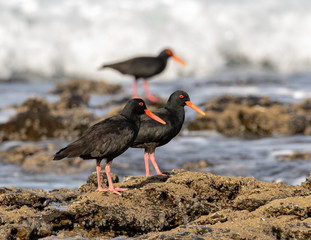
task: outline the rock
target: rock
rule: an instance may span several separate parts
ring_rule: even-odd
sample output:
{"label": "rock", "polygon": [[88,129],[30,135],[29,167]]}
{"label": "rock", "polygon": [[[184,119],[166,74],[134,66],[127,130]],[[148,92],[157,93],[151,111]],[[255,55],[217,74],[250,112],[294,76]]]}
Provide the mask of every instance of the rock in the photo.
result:
{"label": "rock", "polygon": [[49,239],[62,238],[94,238],[107,239],[114,237],[140,239],[304,239],[310,239],[311,189],[307,183],[297,186],[292,186],[279,183],[262,182],[250,177],[222,177],[207,173],[189,172],[181,170],[173,170],[168,176],[140,177],[133,177],[119,183],[115,183],[115,187],[127,187],[128,191],[122,192],[122,196],[109,192],[94,192],[95,175],[90,176],[86,184],[75,190],[60,189],[47,192],[40,190],[29,190],[12,188],[0,188],[0,239],[37,239],[45,237]]}
{"label": "rock", "polygon": [[63,92],[60,97],[60,101],[56,104],[56,107],[61,110],[76,108],[85,107],[88,105],[89,97],[89,95],[85,94],[74,93],[68,92]]}
{"label": "rock", "polygon": [[[55,191],[48,193],[41,190],[31,190],[17,189],[13,187],[8,188],[0,188],[0,223],[0,239],[37,239],[49,236],[51,236],[55,230],[62,230],[63,225],[68,226],[72,225],[67,219],[71,217],[70,213],[55,209],[50,207],[53,202],[68,201],[77,197],[77,194],[70,190],[66,190],[66,193],[61,190]],[[62,219],[66,219],[63,222]]]}
{"label": "rock", "polygon": [[8,163],[20,166],[24,163],[25,159],[29,156],[31,156],[38,152],[40,152],[44,149],[38,145],[32,144],[26,144],[24,145],[20,145],[12,147],[9,148],[4,151],[0,151],[0,156],[1,162],[6,163]]}
{"label": "rock", "polygon": [[[35,190],[37,191],[19,189],[12,187],[8,188],[0,188],[0,202],[1,202],[0,206],[3,207],[9,207],[9,209],[19,209],[23,207],[24,206],[35,209],[42,209],[47,206],[47,193],[42,190]],[[16,218],[16,215],[12,216]]]}
{"label": "rock", "polygon": [[45,139],[51,137],[55,137],[56,130],[64,128],[63,123],[56,117],[52,115],[49,108],[49,104],[43,99],[36,98],[32,98],[27,100],[18,107],[18,111],[17,115],[13,117],[10,121],[6,123],[0,124],[0,141],[15,140],[27,140],[36,141],[41,139]]}
{"label": "rock", "polygon": [[55,89],[51,91],[51,93],[56,94],[61,94],[65,92],[73,93],[77,93],[82,95],[87,94],[93,93],[100,94],[114,94],[122,92],[122,88],[121,85],[108,83],[102,80],[100,81],[96,81],[88,79],[72,79],[68,81],[60,83],[57,84]]}
{"label": "rock", "polygon": [[82,135],[82,134],[89,126],[90,122],[94,119],[93,114],[88,113],[80,108],[74,108],[69,111],[63,109],[57,106],[49,103],[45,100],[40,98],[30,98],[17,107],[17,114],[10,119],[7,123],[0,124],[0,142],[12,140],[35,141],[44,140],[48,138],[58,138],[70,141]]}
{"label": "rock", "polygon": [[303,152],[293,152],[293,153],[285,155],[286,154],[277,156],[277,159],[281,161],[292,161],[307,160],[311,160],[311,153],[309,152],[301,153]]}
{"label": "rock", "polygon": [[253,138],[266,137],[280,134],[285,135],[304,134],[306,135],[311,133],[311,117],[309,113],[308,102],[306,101],[301,104],[282,104],[271,100],[267,97],[255,97],[251,96],[247,97],[222,96],[218,98],[214,98],[205,104],[205,109],[206,116],[200,116],[195,120],[190,122],[188,126],[189,130],[215,130],[227,136],[236,136],[248,138]]}
{"label": "rock", "polygon": [[246,211],[235,212],[229,209],[219,211],[219,212],[205,216],[202,216],[195,221],[180,226],[173,230],[159,233],[152,233],[136,238],[139,239],[160,239],[161,237],[164,239],[174,239],[178,238],[187,239],[310,239],[311,235],[310,226],[311,228],[311,223],[310,218],[307,217],[310,212],[310,208],[308,203],[311,199],[309,195],[308,197],[297,197],[279,200],[273,200],[268,204],[259,208],[252,212]]}
{"label": "rock", "polygon": [[69,159],[58,161],[52,161],[55,152],[56,146],[52,144],[45,146],[40,146],[33,144],[25,144],[23,145],[15,146],[8,149],[4,151],[0,151],[0,158],[1,162],[21,166],[23,171],[29,173],[46,173],[67,174],[71,174],[83,172],[92,169],[95,165],[94,161],[85,161],[79,158]]}
{"label": "rock", "polygon": [[182,165],[182,169],[191,170],[193,170],[205,168],[211,165],[208,162],[208,161],[201,159],[203,160],[201,160],[194,162],[186,163]]}

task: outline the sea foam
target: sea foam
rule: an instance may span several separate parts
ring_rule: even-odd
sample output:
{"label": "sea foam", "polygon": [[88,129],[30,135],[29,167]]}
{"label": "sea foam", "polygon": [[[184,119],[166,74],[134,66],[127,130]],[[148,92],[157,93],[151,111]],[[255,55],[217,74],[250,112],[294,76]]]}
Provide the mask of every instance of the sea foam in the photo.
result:
{"label": "sea foam", "polygon": [[0,78],[6,78],[17,73],[28,73],[47,77],[61,75],[82,75],[122,79],[129,79],[109,70],[99,72],[95,69],[104,62],[110,62],[138,55],[156,55],[163,48],[170,47],[189,64],[184,68],[176,63],[170,62],[168,68],[160,78],[165,79],[172,79],[182,76],[204,77],[216,71],[233,67],[246,67],[265,68],[287,73],[309,69],[311,64],[311,46],[310,32],[311,26],[311,0],[266,0],[258,1],[236,0],[227,1],[211,0],[180,0],[160,1],[88,0],[31,0],[27,1],[12,0],[0,2]]}

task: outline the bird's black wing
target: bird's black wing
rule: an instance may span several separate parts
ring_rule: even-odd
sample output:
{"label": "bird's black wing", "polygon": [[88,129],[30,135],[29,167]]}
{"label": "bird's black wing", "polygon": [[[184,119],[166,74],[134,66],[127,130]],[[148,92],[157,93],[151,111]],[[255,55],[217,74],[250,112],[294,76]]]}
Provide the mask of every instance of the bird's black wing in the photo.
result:
{"label": "bird's black wing", "polygon": [[134,139],[136,126],[132,124],[125,120],[125,118],[119,115],[102,121],[92,126],[78,139],[56,153],[54,159],[56,160],[61,159],[65,157],[80,157],[84,159],[109,158],[112,159],[117,156],[123,153],[132,143]]}
{"label": "bird's black wing", "polygon": [[117,70],[124,74],[132,75],[138,78],[146,78],[150,77],[159,73],[164,69],[166,64],[165,64],[159,59],[155,57],[138,57],[129,60],[113,64],[105,65],[105,67],[109,67]]}
{"label": "bird's black wing", "polygon": [[159,146],[163,145],[167,143],[178,134],[181,128],[183,123],[176,115],[171,113],[164,108],[152,112],[154,113],[165,121],[166,123],[165,125],[161,124],[146,116],[145,115],[141,116],[141,122],[139,131],[137,136],[132,146],[133,147],[143,147],[147,145]]}

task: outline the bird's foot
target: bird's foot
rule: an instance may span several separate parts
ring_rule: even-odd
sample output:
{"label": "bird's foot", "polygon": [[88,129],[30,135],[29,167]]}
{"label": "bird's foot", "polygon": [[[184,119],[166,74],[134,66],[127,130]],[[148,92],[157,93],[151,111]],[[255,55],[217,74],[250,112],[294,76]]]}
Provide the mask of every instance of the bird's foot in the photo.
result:
{"label": "bird's foot", "polygon": [[106,191],[110,190],[105,188],[99,187],[98,188],[96,191],[97,192]]}
{"label": "bird's foot", "polygon": [[157,175],[167,176],[168,175],[161,173],[163,172],[158,171],[160,172],[157,172]]}
{"label": "bird's foot", "polygon": [[118,191],[126,191],[129,189],[125,188],[109,188],[108,191],[111,191],[119,195],[120,195],[122,194]]}
{"label": "bird's foot", "polygon": [[125,188],[107,188],[109,189],[100,187],[95,191],[98,192],[106,191],[104,192],[111,191],[119,195],[121,195],[119,191],[125,191],[129,189]]}
{"label": "bird's foot", "polygon": [[148,173],[146,173],[146,177],[149,177],[154,176],[152,174]]}
{"label": "bird's foot", "polygon": [[148,95],[147,98],[149,101],[154,102],[158,102],[158,98],[152,95]]}

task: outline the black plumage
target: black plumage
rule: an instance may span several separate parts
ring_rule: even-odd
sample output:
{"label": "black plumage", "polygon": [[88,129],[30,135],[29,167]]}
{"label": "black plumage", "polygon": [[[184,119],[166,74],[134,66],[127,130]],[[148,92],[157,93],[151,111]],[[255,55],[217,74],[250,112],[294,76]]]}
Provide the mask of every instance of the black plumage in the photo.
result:
{"label": "black plumage", "polygon": [[156,75],[162,72],[166,67],[168,59],[171,57],[182,65],[186,65],[184,61],[175,55],[173,54],[172,50],[168,49],[163,49],[158,56],[150,57],[151,56],[141,57],[137,57],[133,58],[123,61],[115,63],[109,64],[105,64],[99,68],[101,69],[106,68],[111,68],[116,70],[123,74],[128,75],[134,76],[135,80],[133,84],[133,92],[132,96],[133,98],[137,97],[137,81],[141,78],[145,79],[144,84],[144,88],[146,93],[149,100],[153,101],[157,101],[157,98],[152,95],[149,90],[148,85],[147,79]]}
{"label": "black plumage", "polygon": [[[142,99],[133,99],[128,101],[128,102],[123,109],[120,114],[114,116],[106,119],[88,128],[81,137],[56,153],[53,160],[59,160],[64,158],[79,157],[85,160],[92,159],[97,159],[97,165],[98,191],[105,191],[110,190],[118,194],[121,194],[117,191],[127,190],[125,189],[117,189],[113,187],[110,175],[110,166],[113,159],[121,154],[129,148],[133,143],[138,133],[140,125],[140,115],[145,114],[155,119],[155,120],[164,122],[149,111]],[[105,189],[101,187],[100,178],[100,163],[102,159],[106,159],[107,162],[106,167],[106,172],[109,184],[109,189]]]}
{"label": "black plumage", "polygon": [[192,108],[202,114],[204,115],[206,114],[193,104],[191,103],[189,95],[185,91],[178,90],[173,93],[169,98],[164,108],[159,109],[154,111],[154,113],[166,122],[166,125],[161,125],[157,123],[153,123],[148,119],[141,115],[141,125],[137,136],[132,146],[134,148],[145,148],[145,154],[144,156],[146,168],[146,175],[151,177],[149,170],[149,154],[151,160],[158,175],[163,175],[157,165],[154,154],[156,148],[162,146],[166,144],[174,138],[180,131],[184,122],[185,117],[185,113],[184,106],[188,106]]}

